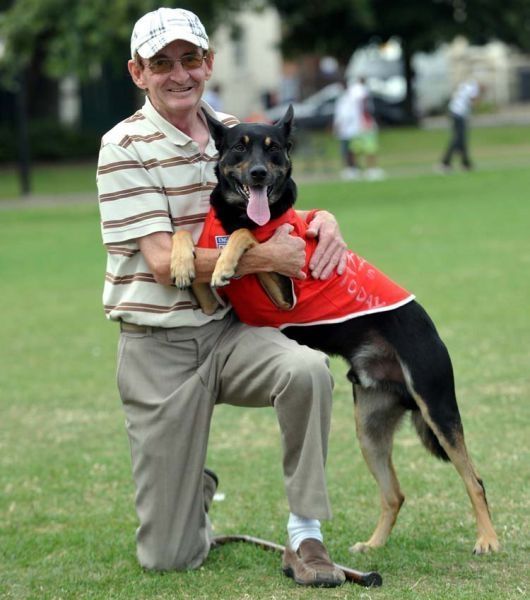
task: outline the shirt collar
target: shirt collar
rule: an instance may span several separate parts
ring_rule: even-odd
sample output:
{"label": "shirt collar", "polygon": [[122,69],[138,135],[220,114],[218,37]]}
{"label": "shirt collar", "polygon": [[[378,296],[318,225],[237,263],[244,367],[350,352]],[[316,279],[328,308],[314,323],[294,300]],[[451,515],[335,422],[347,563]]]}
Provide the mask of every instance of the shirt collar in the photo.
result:
{"label": "shirt collar", "polygon": [[[142,110],[143,114],[156,126],[158,130],[165,134],[168,139],[172,141],[175,145],[184,146],[194,141],[191,138],[169,122],[154,108],[148,96],[147,96]],[[205,101],[201,100],[200,104],[200,108],[207,112],[215,118],[217,118],[216,112]],[[210,150],[216,153],[215,145],[212,138],[210,134],[210,139],[205,151],[211,154]]]}

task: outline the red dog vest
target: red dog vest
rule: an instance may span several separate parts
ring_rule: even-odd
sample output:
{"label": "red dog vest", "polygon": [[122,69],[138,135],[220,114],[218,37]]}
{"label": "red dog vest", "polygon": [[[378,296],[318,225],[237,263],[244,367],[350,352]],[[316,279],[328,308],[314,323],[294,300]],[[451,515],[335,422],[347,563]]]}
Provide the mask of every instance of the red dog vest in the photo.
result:
{"label": "red dog vest", "polygon": [[[307,267],[318,242],[313,238],[306,238],[307,225],[294,209],[290,209],[287,213],[252,231],[258,241],[263,242],[269,239],[280,225],[288,222],[295,227],[291,234],[303,237],[306,241],[306,265],[304,269],[307,276],[306,280],[291,279],[295,302],[291,309],[283,310],[275,306],[254,274],[231,280],[230,284],[217,290],[222,298],[229,300],[241,321],[254,326],[272,326],[280,329],[292,325],[309,325],[341,322],[355,317],[394,309],[412,301],[415,297],[358,255],[349,250],[347,268],[341,276],[335,273],[326,280],[313,279]],[[229,237],[215,216],[214,211],[210,210],[197,246],[205,248],[224,248]]]}

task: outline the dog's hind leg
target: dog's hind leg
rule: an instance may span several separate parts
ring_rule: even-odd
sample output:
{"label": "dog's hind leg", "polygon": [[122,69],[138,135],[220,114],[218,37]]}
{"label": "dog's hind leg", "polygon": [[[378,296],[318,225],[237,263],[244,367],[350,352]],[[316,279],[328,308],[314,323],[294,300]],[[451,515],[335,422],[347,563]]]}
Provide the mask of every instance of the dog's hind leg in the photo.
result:
{"label": "dog's hind leg", "polygon": [[431,355],[433,363],[438,362],[435,370],[416,369],[416,373],[411,372],[407,367],[403,367],[408,389],[420,409],[423,419],[436,436],[441,446],[462,478],[473,508],[477,525],[478,535],[474,550],[475,555],[499,550],[499,543],[490,517],[484,485],[472,463],[466,448],[463,429],[455,395],[452,369],[449,357],[443,345],[440,345],[437,353],[434,347]]}
{"label": "dog's hind leg", "polygon": [[393,438],[396,429],[405,411],[394,394],[378,390],[372,390],[356,385],[354,388],[356,429],[362,453],[365,460],[380,489],[381,513],[376,528],[368,541],[355,543],[349,550],[356,552],[363,552],[373,548],[381,547],[385,544],[392,530],[404,500],[392,461]]}
{"label": "dog's hind leg", "polygon": [[498,550],[499,542],[491,521],[484,486],[469,457],[464,440],[463,428],[456,398],[453,370],[449,354],[438,334],[430,318],[420,305],[414,301],[397,310],[387,313],[385,324],[384,335],[397,354],[407,389],[414,402],[420,411],[422,417],[414,417],[415,424],[422,440],[428,450],[440,458],[449,458],[462,478],[476,518],[478,535],[474,550],[475,554],[480,554]]}

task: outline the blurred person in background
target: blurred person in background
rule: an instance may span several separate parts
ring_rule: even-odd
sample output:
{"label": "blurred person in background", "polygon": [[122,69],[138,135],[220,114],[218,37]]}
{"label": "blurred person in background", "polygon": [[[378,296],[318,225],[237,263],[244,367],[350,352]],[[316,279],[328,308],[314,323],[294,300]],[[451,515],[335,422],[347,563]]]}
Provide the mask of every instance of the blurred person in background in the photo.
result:
{"label": "blurred person in background", "polygon": [[484,87],[475,80],[471,79],[460,83],[455,90],[451,97],[449,104],[449,115],[451,122],[451,136],[446,150],[439,165],[438,170],[443,173],[450,172],[453,157],[456,153],[460,155],[461,163],[464,170],[472,170],[473,164],[469,155],[468,145],[469,129],[469,119],[473,105],[478,102],[484,91]]}
{"label": "blurred person in background", "polygon": [[354,150],[350,147],[352,138],[359,132],[360,126],[360,117],[359,104],[356,97],[354,87],[344,83],[345,90],[338,99],[335,106],[333,125],[333,130],[335,135],[339,141],[339,145],[342,163],[341,177],[346,180],[354,180],[360,178],[360,172],[356,165]]}
{"label": "blurred person in background", "polygon": [[362,174],[363,178],[369,181],[374,181],[384,179],[385,173],[378,165],[379,138],[378,127],[374,114],[374,103],[367,86],[365,77],[361,76],[351,88],[351,94],[357,106],[357,111],[358,127],[356,132],[352,137],[350,141],[350,148],[356,157],[358,167],[362,168]]}

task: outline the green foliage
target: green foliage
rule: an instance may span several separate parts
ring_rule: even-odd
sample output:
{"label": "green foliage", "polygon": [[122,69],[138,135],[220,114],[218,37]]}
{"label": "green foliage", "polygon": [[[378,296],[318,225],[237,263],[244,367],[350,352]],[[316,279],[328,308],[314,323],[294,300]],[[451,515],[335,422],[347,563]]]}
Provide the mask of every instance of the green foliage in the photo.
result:
{"label": "green foliage", "polygon": [[[495,38],[530,49],[530,7],[527,0],[468,0],[461,2],[446,0],[415,0],[404,3],[393,0],[330,0],[326,2],[299,0],[268,0],[282,15],[283,47],[287,53],[314,52],[331,54],[345,62],[356,47],[374,38],[384,40],[393,35],[401,36],[404,44],[412,51],[431,48],[437,43],[461,34],[479,42]],[[66,5],[60,0],[17,0],[5,3],[5,10],[0,17],[0,38],[5,39],[5,54],[0,63],[0,72],[4,80],[16,84],[14,77],[23,67],[42,59],[46,74],[56,78],[73,73],[86,80],[102,62],[121,64],[127,49],[133,23],[144,13],[157,8],[161,4],[155,0],[90,0],[72,0]],[[251,0],[185,0],[177,4],[195,12],[201,17],[210,33],[235,10],[247,5],[254,7],[262,5]]]}
{"label": "green foliage", "polygon": [[[145,13],[158,8],[161,4],[156,0],[94,0],[71,0],[66,4],[61,0],[18,0],[0,17],[0,37],[6,42],[4,59],[0,62],[0,74],[13,85],[15,75],[24,67],[33,63],[37,58],[42,61],[46,75],[55,78],[74,73],[86,81],[103,62],[121,64],[128,51],[128,46],[134,22]],[[206,26],[213,28],[226,13],[240,5],[243,0],[231,0],[221,3],[211,0],[185,0],[177,5],[198,12]]]}
{"label": "green foliage", "polygon": [[77,0],[68,3],[67,8],[62,0],[17,0],[3,18],[1,31],[6,40],[6,53],[3,65],[5,72],[15,72],[22,66],[31,64],[35,57],[41,57],[47,75],[54,77],[75,73],[82,79],[88,78],[91,72],[104,59],[112,62],[116,47],[122,47],[130,37],[131,23],[143,13],[156,7],[157,3],[152,0],[118,0],[111,2],[104,0],[95,0],[88,2]]}
{"label": "green foliage", "polygon": [[499,2],[492,0],[467,0],[460,4],[460,11],[456,5],[455,9],[455,19],[462,28],[461,31],[467,35],[471,40],[477,43],[483,43],[493,39],[497,39],[518,47],[526,51],[530,50],[530,3],[526,0],[506,0]]}
{"label": "green foliage", "polygon": [[[100,136],[90,132],[85,132],[59,123],[51,119],[32,120],[29,125],[29,142],[33,160],[50,160],[54,161],[59,160],[80,159],[93,157],[97,154],[100,143]],[[15,162],[18,157],[17,139],[14,131],[8,125],[0,126],[0,162]]]}
{"label": "green foliage", "polygon": [[330,53],[340,59],[348,59],[356,48],[374,39],[384,41],[393,36],[399,36],[407,51],[430,50],[441,42],[451,40],[457,35],[463,35],[478,43],[498,39],[525,49],[530,49],[530,5],[527,0],[510,0],[500,3],[496,0],[467,0],[460,2],[449,0],[414,0],[403,2],[392,0],[354,0],[347,2],[336,0],[329,2],[308,2],[304,0],[268,0],[281,14],[284,26],[283,47],[291,53],[312,52]]}
{"label": "green foliage", "polygon": [[304,52],[333,55],[344,63],[348,60],[353,50],[374,26],[374,17],[369,0],[352,0],[348,3],[341,0],[330,0],[326,2],[297,0],[270,0],[271,4],[276,8],[281,16],[283,29],[282,46],[287,55],[295,55]]}

